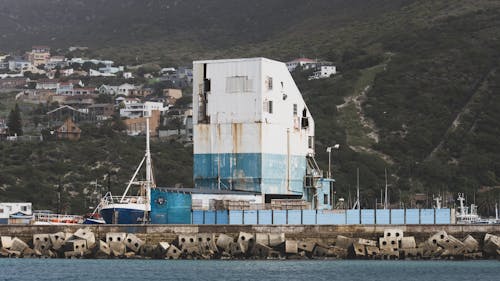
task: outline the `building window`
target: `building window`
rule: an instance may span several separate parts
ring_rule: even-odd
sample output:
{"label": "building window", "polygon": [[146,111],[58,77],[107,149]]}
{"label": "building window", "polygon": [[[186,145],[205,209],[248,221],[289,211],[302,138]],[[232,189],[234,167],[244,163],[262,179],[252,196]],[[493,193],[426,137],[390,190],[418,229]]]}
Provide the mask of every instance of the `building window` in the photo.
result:
{"label": "building window", "polygon": [[253,92],[253,80],[248,78],[247,76],[234,76],[232,77],[227,77],[226,80],[226,92],[229,93],[238,93],[249,92]]}
{"label": "building window", "polygon": [[309,136],[308,139],[308,147],[309,149],[313,149],[314,147],[314,138],[313,136]]}
{"label": "building window", "polygon": [[268,90],[272,90],[273,88],[273,78],[271,77],[267,77],[266,82],[266,86]]}
{"label": "building window", "polygon": [[323,204],[326,205],[330,204],[329,203],[329,198],[328,194],[324,194],[324,200]]}
{"label": "building window", "polygon": [[273,113],[273,101],[269,100],[271,101],[264,101],[263,106],[263,111],[271,114]]}
{"label": "building window", "polygon": [[4,209],[0,209],[0,213],[4,213]]}
{"label": "building window", "polygon": [[298,113],[297,104],[293,104],[293,115],[296,116],[297,116]]}
{"label": "building window", "polygon": [[21,206],[21,211],[27,211],[27,206]]}

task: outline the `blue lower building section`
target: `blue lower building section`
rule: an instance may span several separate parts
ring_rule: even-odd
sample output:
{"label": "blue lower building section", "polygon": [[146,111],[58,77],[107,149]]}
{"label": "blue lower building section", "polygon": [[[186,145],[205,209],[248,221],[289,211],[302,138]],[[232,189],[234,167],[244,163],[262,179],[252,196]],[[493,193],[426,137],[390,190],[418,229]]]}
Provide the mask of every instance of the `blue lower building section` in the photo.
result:
{"label": "blue lower building section", "polygon": [[143,224],[145,217],[144,211],[135,209],[121,208],[106,208],[99,211],[106,224]]}
{"label": "blue lower building section", "polygon": [[[191,194],[174,192],[168,192],[157,188],[151,190],[151,211],[150,216],[152,224],[192,224],[192,219],[191,209],[192,203]],[[203,220],[212,223],[210,224],[215,224],[215,217],[211,217],[209,216],[205,217],[201,216]],[[200,218],[196,217],[196,222],[200,222]],[[195,216],[193,212],[193,221]]]}
{"label": "blue lower building section", "polygon": [[193,220],[193,224],[215,224],[230,224],[241,225],[245,224],[260,225],[339,225],[351,224],[356,225],[360,224],[373,225],[401,224],[405,221],[410,222],[406,224],[451,224],[451,209],[405,209],[385,210],[363,209],[361,210],[244,210],[208,211],[198,210],[192,211]]}
{"label": "blue lower building section", "polygon": [[304,178],[306,171],[306,156],[290,156],[277,154],[255,153],[222,153],[220,154],[194,154],[193,175],[196,188],[211,189],[223,189],[271,194],[302,194]]}

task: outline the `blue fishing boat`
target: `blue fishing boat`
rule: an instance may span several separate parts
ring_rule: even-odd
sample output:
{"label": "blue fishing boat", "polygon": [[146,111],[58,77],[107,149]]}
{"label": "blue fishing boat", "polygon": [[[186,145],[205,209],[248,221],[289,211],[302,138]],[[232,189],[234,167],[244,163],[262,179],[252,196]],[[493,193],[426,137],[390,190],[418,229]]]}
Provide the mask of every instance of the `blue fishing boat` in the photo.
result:
{"label": "blue fishing boat", "polygon": [[[128,184],[124,192],[121,196],[113,196],[110,191],[102,198],[98,208],[99,212],[106,224],[143,224],[149,222],[149,214],[151,210],[150,201],[151,203],[151,188],[157,187],[156,186],[153,175],[150,148],[149,118],[146,118],[146,149],[145,154]],[[137,180],[137,177],[144,163],[146,167],[146,180]],[[132,186],[138,186],[138,188],[135,195],[129,195],[129,192],[132,193]]]}

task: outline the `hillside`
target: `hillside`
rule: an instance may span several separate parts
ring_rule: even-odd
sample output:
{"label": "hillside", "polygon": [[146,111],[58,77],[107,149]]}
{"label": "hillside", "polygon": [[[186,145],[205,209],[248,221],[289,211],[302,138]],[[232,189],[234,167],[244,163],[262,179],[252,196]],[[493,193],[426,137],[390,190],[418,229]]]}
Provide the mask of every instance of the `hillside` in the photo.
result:
{"label": "hillside", "polygon": [[[59,48],[75,45],[89,46],[93,54],[126,63],[158,62],[163,65],[188,64],[194,59],[208,58],[264,56],[280,60],[287,60],[301,55],[334,61],[341,74],[325,80],[307,81],[307,73],[293,73],[315,118],[317,127],[317,156],[325,170],[328,157],[324,147],[339,142],[342,149],[333,155],[339,196],[347,197],[354,194],[356,168],[360,168],[363,206],[372,206],[384,183],[384,169],[388,167],[391,199],[393,203],[402,202],[407,206],[414,204],[412,195],[416,193],[428,194],[466,192],[467,198],[475,198],[483,214],[491,213],[495,201],[500,200],[500,139],[499,93],[500,31],[500,2],[487,0],[389,1],[358,0],[354,1],[327,0],[307,1],[286,0],[266,1],[135,1],[101,0],[90,6],[86,1],[28,0],[12,1],[0,0],[0,50],[6,51],[29,47],[34,44],[47,44]],[[164,161],[191,172],[190,164],[165,155]],[[4,143],[5,148],[15,155],[18,149]],[[22,186],[10,178],[9,186]],[[3,169],[11,169],[13,164],[3,164]],[[60,149],[55,143],[46,150]],[[76,157],[69,157],[71,163],[80,161]],[[168,184],[186,181],[178,178]],[[190,156],[190,149],[179,149]],[[3,175],[0,184],[7,183]],[[452,197],[445,200],[454,204]],[[80,146],[76,143],[63,146]],[[113,143],[121,138],[111,138]]]}

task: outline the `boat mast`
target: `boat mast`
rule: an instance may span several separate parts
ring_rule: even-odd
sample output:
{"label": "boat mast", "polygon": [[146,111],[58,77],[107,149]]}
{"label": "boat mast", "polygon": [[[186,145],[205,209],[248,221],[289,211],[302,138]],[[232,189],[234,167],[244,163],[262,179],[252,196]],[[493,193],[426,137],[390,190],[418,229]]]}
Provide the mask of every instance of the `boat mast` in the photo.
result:
{"label": "boat mast", "polygon": [[352,209],[360,209],[359,191],[359,168],[357,168],[357,195],[355,204],[354,204]]}
{"label": "boat mast", "polygon": [[152,164],[150,150],[150,130],[149,121],[149,117],[150,116],[146,117],[146,151],[145,155],[146,161],[146,204],[148,204],[149,205],[151,197],[151,187],[155,187],[152,170]]}
{"label": "boat mast", "polygon": [[387,196],[388,198],[388,191],[387,174],[387,170],[385,167],[385,194],[384,205],[384,209],[387,209],[388,205]]}

